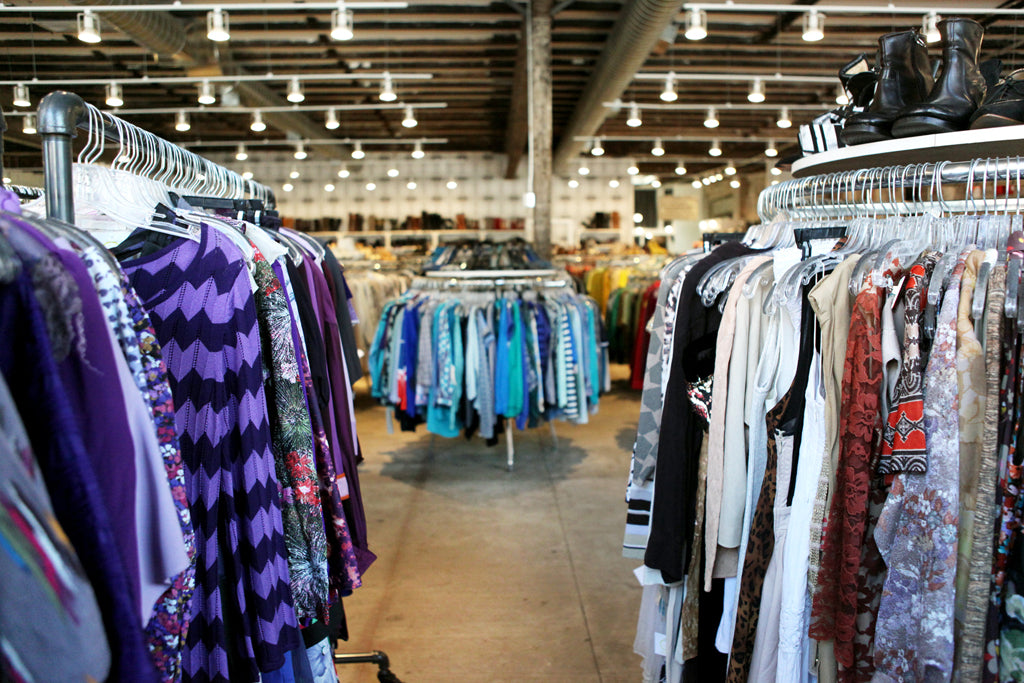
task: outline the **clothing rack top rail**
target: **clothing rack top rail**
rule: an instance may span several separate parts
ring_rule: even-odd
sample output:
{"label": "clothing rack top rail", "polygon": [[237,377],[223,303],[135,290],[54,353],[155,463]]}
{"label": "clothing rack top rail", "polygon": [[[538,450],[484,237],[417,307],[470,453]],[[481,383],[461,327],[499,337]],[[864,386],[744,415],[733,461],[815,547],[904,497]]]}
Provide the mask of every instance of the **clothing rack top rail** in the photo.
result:
{"label": "clothing rack top rail", "polygon": [[794,218],[844,218],[919,214],[994,213],[1019,212],[1024,206],[1021,197],[1024,156],[973,159],[967,162],[933,162],[849,170],[784,181],[761,192],[758,201],[758,215],[765,222],[787,216]]}
{"label": "clothing rack top rail", "polygon": [[169,164],[174,164],[178,179],[184,177],[190,184],[190,190],[223,197],[242,198],[247,194],[264,200],[268,209],[274,207],[274,196],[271,190],[209,160],[86,103],[79,95],[65,91],[56,91],[43,98],[38,108],[38,129],[43,143],[44,181],[47,216],[74,223],[74,207],[72,165],[72,140],[80,129],[90,132],[90,140],[103,140],[134,145],[144,154],[158,155],[159,163],[150,158],[142,170],[168,175]]}

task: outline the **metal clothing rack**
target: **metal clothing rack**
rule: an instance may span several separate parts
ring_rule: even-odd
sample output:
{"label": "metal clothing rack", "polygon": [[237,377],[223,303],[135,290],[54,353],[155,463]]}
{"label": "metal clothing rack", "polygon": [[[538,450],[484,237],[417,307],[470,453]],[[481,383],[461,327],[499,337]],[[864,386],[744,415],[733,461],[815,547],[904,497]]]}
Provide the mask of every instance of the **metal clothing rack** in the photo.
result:
{"label": "metal clothing rack", "polygon": [[785,217],[797,219],[844,218],[931,214],[936,215],[1020,212],[1024,207],[1021,197],[1024,156],[980,158],[965,162],[944,161],[859,169],[818,175],[785,181],[761,191],[758,201],[758,214],[763,223]]}
{"label": "metal clothing rack", "polygon": [[117,142],[120,146],[118,157],[113,162],[126,170],[155,179],[187,185],[191,195],[199,191],[207,195],[242,199],[247,195],[262,200],[267,208],[274,208],[274,194],[267,186],[241,177],[236,173],[89,104],[76,94],[57,90],[43,98],[38,108],[38,128],[43,147],[44,185],[47,216],[73,224],[74,214],[72,141],[79,129],[89,132],[89,145],[80,158],[95,159],[103,152],[103,141]]}

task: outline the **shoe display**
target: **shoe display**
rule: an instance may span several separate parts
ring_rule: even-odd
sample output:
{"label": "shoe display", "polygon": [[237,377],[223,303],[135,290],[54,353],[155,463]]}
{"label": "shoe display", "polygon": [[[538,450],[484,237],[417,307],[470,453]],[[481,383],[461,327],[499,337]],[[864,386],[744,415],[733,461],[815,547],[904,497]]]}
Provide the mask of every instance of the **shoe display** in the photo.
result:
{"label": "shoe display", "polygon": [[892,138],[892,124],[906,108],[923,101],[931,89],[933,84],[925,41],[920,33],[916,29],[886,34],[879,38],[877,66],[878,73],[872,101],[868,110],[847,119],[842,135],[843,142],[848,145],[857,145]]}
{"label": "shoe display", "polygon": [[906,137],[957,131],[967,129],[972,115],[983,102],[986,92],[986,85],[978,61],[984,31],[984,27],[975,20],[963,18],[940,20],[938,27],[941,36],[942,58],[939,75],[927,97],[917,104],[909,103],[891,129],[895,137]]}
{"label": "shoe display", "polygon": [[986,97],[983,103],[971,117],[970,128],[975,129],[1024,124],[1024,69],[1018,69],[988,88]]}

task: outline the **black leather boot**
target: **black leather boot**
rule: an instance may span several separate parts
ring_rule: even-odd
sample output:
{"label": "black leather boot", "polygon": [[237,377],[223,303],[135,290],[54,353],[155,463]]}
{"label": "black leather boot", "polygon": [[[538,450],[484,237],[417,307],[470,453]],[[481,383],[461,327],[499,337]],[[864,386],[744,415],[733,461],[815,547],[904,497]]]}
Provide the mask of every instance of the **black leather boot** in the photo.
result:
{"label": "black leather boot", "polygon": [[928,60],[926,43],[918,31],[914,30],[886,34],[879,38],[878,63],[878,76],[871,105],[868,110],[850,118],[845,125],[842,136],[843,142],[849,146],[889,139],[893,122],[904,108],[922,101],[927,95],[933,84]]}
{"label": "black leather boot", "polygon": [[926,99],[918,104],[907,108],[893,126],[893,135],[903,137],[967,130],[972,115],[983,102],[986,92],[986,83],[977,61],[985,28],[981,24],[971,19],[956,18],[941,21],[938,26],[942,39],[942,61],[940,73]]}

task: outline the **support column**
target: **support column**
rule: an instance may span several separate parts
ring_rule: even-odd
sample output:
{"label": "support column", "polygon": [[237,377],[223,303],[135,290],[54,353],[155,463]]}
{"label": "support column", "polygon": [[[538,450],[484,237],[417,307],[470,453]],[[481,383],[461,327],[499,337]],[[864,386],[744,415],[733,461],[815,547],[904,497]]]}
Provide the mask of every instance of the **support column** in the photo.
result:
{"label": "support column", "polygon": [[553,127],[552,118],[551,19],[552,0],[531,0],[530,25],[531,76],[530,80],[532,125],[530,131],[530,142],[532,147],[533,179],[533,189],[536,201],[533,214],[534,245],[541,258],[550,259],[551,255],[552,173],[552,149]]}

